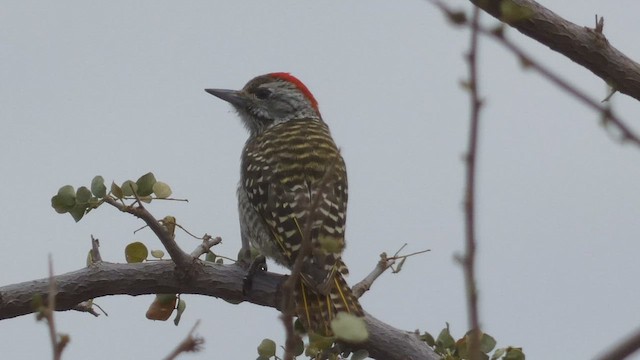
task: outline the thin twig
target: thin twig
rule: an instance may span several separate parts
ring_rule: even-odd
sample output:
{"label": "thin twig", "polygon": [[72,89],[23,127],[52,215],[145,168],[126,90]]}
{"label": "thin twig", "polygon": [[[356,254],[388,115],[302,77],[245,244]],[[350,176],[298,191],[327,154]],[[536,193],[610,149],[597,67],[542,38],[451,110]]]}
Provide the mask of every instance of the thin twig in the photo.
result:
{"label": "thin twig", "polygon": [[156,235],[162,243],[172,259],[180,269],[185,270],[190,269],[193,263],[193,257],[186,253],[179,247],[175,241],[174,236],[168,232],[166,228],[160,224],[158,220],[154,218],[152,214],[147,211],[140,200],[136,200],[137,206],[129,206],[121,204],[115,199],[109,196],[104,198],[105,202],[115,207],[121,211],[129,213],[143,220]]}
{"label": "thin twig", "polygon": [[640,348],[640,328],[635,330],[632,334],[627,337],[614,347],[606,352],[606,353],[596,358],[596,360],[620,360],[625,359],[635,352]]}
{"label": "thin twig", "polygon": [[516,55],[525,66],[536,71],[545,78],[580,101],[588,107],[598,112],[604,125],[613,125],[620,133],[620,139],[622,142],[629,141],[640,148],[640,139],[623,120],[616,116],[608,106],[604,106],[600,102],[589,97],[586,93],[571,85],[565,80],[555,73],[536,61],[512,41],[507,39],[500,28],[496,29],[490,29],[479,24],[470,23],[460,16],[459,12],[453,10],[439,0],[427,0],[441,10],[451,19],[455,19],[455,24],[474,28],[481,34],[493,39]]}
{"label": "thin twig", "polygon": [[388,257],[386,253],[382,253],[380,256],[380,260],[377,262],[375,267],[370,274],[369,274],[362,280],[353,286],[352,289],[353,294],[359,299],[364,293],[370,289],[374,281],[382,275],[387,269],[391,268],[395,265],[397,260],[403,261],[409,257],[431,251],[429,250],[425,250],[419,251],[405,255],[399,255],[399,252],[408,244],[404,244],[392,257]]}
{"label": "thin twig", "polygon": [[64,349],[69,341],[69,337],[66,335],[59,336],[56,330],[54,315],[56,307],[55,300],[57,293],[56,281],[54,276],[52,260],[51,254],[49,254],[48,259],[49,281],[49,286],[47,298],[47,307],[44,309],[45,317],[48,327],[50,339],[52,346],[53,356],[53,360],[60,360]]}
{"label": "thin twig", "polygon": [[195,330],[200,324],[200,320],[197,320],[196,322],[185,338],[181,342],[171,353],[164,358],[164,360],[171,360],[175,359],[179,355],[184,352],[198,352],[203,349],[203,345],[205,341],[204,338],[197,336],[194,337],[193,334]]}
{"label": "thin twig", "polygon": [[466,286],[469,323],[471,330],[469,338],[469,354],[471,360],[480,360],[480,327],[478,309],[478,294],[475,276],[476,234],[475,227],[475,189],[476,167],[480,117],[480,111],[482,104],[478,92],[478,70],[477,66],[478,48],[478,27],[480,12],[479,7],[474,7],[470,43],[470,48],[467,58],[469,73],[468,87],[471,102],[470,127],[468,150],[466,160],[465,220],[465,254],[462,262]]}

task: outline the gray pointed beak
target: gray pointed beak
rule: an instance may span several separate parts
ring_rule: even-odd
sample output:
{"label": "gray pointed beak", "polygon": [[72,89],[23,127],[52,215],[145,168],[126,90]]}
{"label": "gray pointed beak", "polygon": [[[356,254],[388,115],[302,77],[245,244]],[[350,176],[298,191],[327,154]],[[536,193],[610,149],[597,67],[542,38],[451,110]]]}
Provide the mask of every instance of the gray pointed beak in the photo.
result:
{"label": "gray pointed beak", "polygon": [[219,98],[230,103],[231,105],[239,107],[243,107],[247,104],[247,100],[243,92],[235,90],[219,89],[205,89],[206,92]]}

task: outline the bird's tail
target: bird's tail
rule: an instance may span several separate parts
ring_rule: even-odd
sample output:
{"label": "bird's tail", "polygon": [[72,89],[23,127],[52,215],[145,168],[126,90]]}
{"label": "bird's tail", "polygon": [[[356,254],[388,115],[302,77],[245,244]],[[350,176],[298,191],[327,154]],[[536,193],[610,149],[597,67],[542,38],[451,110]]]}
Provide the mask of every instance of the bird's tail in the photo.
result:
{"label": "bird's tail", "polygon": [[358,300],[340,272],[336,272],[331,285],[331,289],[327,294],[323,294],[316,290],[310,287],[302,281],[299,282],[298,288],[295,293],[296,303],[296,311],[307,332],[313,332],[328,337],[333,335],[331,328],[331,322],[339,312],[345,312],[359,317],[363,317],[364,313]]}

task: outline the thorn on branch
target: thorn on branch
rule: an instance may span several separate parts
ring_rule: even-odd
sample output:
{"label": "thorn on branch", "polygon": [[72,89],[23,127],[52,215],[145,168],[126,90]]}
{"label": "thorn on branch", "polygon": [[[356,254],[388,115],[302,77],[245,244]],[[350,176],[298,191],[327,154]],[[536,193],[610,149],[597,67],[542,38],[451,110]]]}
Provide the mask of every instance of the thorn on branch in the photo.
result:
{"label": "thorn on branch", "polygon": [[92,247],[90,251],[90,256],[91,256],[90,260],[91,264],[102,261],[101,255],[99,249],[99,239],[93,237],[95,236],[91,235],[91,243]]}
{"label": "thorn on branch", "polygon": [[604,17],[598,17],[597,13],[595,16],[595,26],[594,30],[596,33],[603,34],[604,21]]}

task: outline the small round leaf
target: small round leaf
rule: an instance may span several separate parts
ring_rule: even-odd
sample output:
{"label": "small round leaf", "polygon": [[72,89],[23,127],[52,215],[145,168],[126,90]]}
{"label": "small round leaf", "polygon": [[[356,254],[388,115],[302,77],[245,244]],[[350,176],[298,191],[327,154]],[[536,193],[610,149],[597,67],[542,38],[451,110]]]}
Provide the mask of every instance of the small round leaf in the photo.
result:
{"label": "small round leaf", "polygon": [[91,191],[86,187],[82,186],[83,187],[78,188],[76,194],[76,203],[79,204],[87,204],[89,201],[92,195]]}
{"label": "small round leaf", "polygon": [[138,193],[138,187],[137,183],[136,183],[131,180],[127,180],[121,186],[124,196],[132,196],[137,193]]}
{"label": "small round leaf", "polygon": [[98,198],[102,198],[106,196],[106,187],[104,183],[104,179],[103,177],[98,175],[94,177],[91,183],[91,193]]}
{"label": "small round leaf", "polygon": [[168,198],[172,193],[171,189],[168,184],[158,181],[152,187],[153,192],[156,196],[156,197],[161,199]]}
{"label": "small round leaf", "polygon": [[84,203],[86,204],[77,204],[70,210],[69,211],[70,214],[76,222],[79,222],[85,214],[88,207],[88,204]]}
{"label": "small round leaf", "polygon": [[122,199],[124,196],[123,189],[114,182],[112,182],[111,187],[111,194],[117,198],[118,199]]}
{"label": "small round leaf", "polygon": [[269,358],[275,356],[276,352],[276,344],[273,340],[269,339],[264,339],[257,348],[258,353],[260,356]]}
{"label": "small round leaf", "polygon": [[127,263],[138,263],[142,262],[147,259],[149,253],[147,247],[143,243],[139,242],[134,242],[127,245],[125,249],[125,255]]}
{"label": "small round leaf", "polygon": [[331,321],[331,327],[336,337],[350,343],[360,343],[366,341],[368,337],[368,332],[363,318],[342,312],[337,314],[336,318]]}
{"label": "small round leaf", "polygon": [[153,192],[153,187],[155,184],[157,182],[153,173],[149,172],[139,178],[136,182],[138,186],[137,194],[140,196],[150,196]]}

